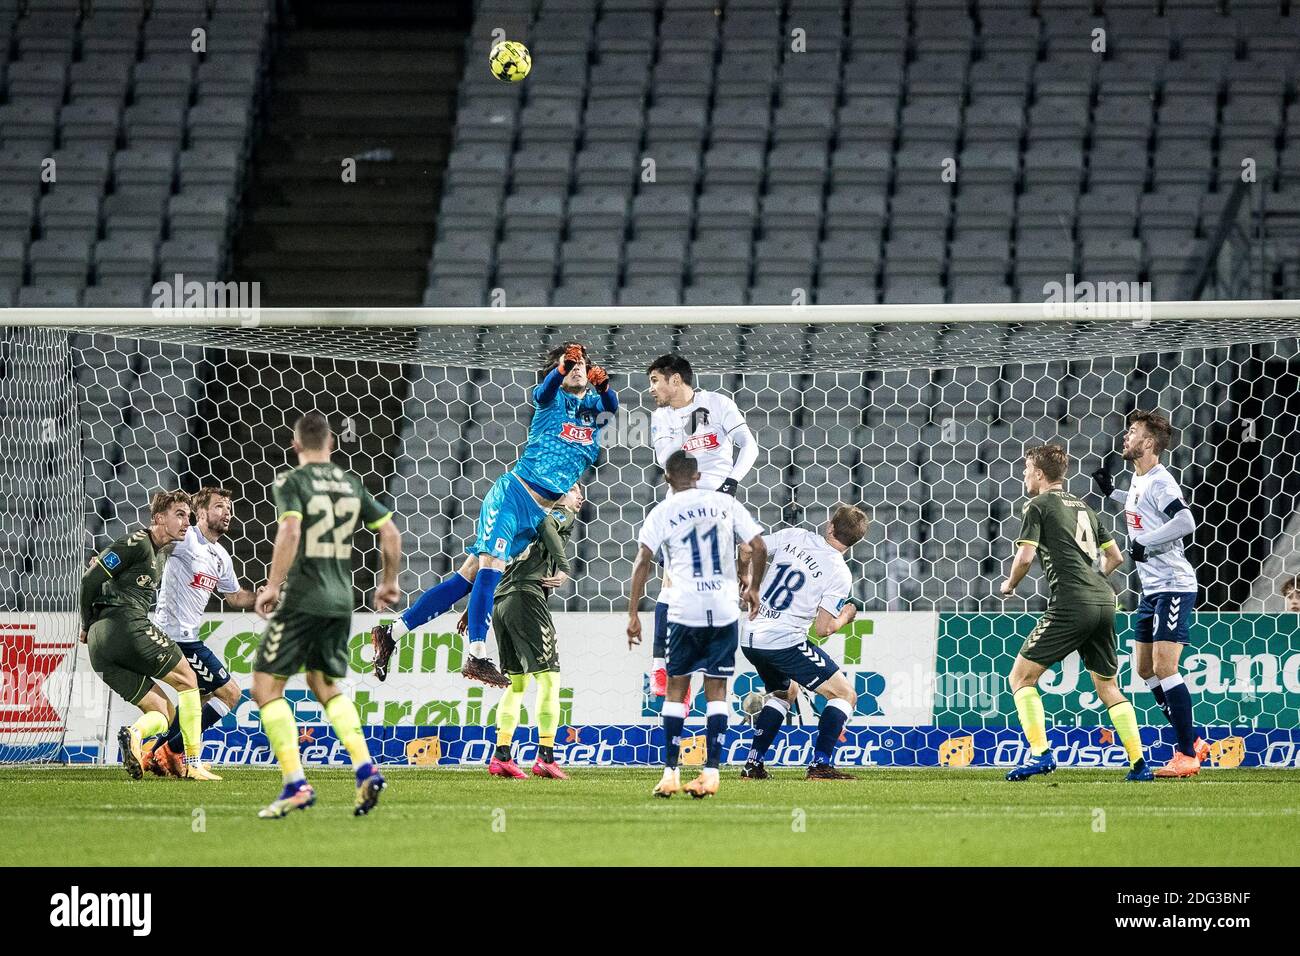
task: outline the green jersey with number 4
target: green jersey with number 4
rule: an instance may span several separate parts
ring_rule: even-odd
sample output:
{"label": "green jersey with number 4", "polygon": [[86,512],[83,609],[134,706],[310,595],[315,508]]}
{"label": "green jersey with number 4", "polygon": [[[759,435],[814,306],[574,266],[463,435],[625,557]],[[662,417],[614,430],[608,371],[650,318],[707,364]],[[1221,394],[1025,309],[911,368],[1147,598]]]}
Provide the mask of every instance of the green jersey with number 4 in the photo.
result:
{"label": "green jersey with number 4", "polygon": [[357,477],[330,463],[312,463],[302,465],[278,479],[272,491],[279,521],[293,515],[301,519],[301,533],[297,553],[286,578],[278,611],[298,611],[322,617],[350,616],[354,608],[352,584],[352,543],[354,531],[359,523],[374,531],[391,518],[391,513],[376,501]]}
{"label": "green jersey with number 4", "polygon": [[1078,604],[1115,606],[1115,592],[1096,565],[1100,550],[1114,542],[1112,536],[1100,523],[1097,515],[1088,505],[1063,490],[1055,489],[1036,496],[1025,504],[1020,535],[1016,542],[1017,546],[1025,543],[1034,544],[1050,590],[1050,603],[1057,608]]}

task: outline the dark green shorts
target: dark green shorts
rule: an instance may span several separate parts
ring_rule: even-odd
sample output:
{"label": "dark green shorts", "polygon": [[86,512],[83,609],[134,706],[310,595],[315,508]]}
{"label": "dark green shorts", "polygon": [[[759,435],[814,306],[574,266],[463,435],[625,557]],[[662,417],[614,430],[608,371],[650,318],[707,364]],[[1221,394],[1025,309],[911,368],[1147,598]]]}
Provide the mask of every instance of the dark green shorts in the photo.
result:
{"label": "dark green shorts", "polygon": [[554,622],[544,599],[518,591],[499,600],[494,605],[492,624],[500,653],[503,673],[514,675],[554,671],[558,672],[560,668]]}
{"label": "dark green shorts", "polygon": [[130,704],[137,704],[154,686],[155,681],[172,671],[183,658],[183,652],[173,640],[156,628],[148,618],[121,614],[106,614],[93,622],[88,631],[87,643],[92,666],[110,688]]}
{"label": "dark green shorts", "polygon": [[272,615],[258,647],[254,670],[285,679],[301,671],[319,671],[334,679],[346,677],[349,661],[349,642],[351,635],[351,617],[323,617],[292,611],[278,611]]}
{"label": "dark green shorts", "polygon": [[1026,640],[1020,652],[1027,660],[1049,667],[1061,661],[1077,650],[1087,671],[1104,678],[1114,678],[1118,672],[1117,642],[1114,624],[1115,608],[1111,605],[1095,605],[1077,604],[1068,608],[1048,607]]}

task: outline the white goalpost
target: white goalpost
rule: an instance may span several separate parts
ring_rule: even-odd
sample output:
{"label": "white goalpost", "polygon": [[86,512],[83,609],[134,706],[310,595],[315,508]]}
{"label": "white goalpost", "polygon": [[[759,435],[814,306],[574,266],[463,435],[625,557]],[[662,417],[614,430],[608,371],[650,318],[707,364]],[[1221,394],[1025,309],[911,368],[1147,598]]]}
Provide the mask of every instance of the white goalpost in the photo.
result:
{"label": "white goalpost", "polygon": [[[753,429],[761,454],[738,493],[766,528],[818,524],[839,500],[864,506],[873,521],[868,537],[849,554],[859,618],[826,646],[852,676],[859,698],[840,759],[865,766],[1011,765],[1022,755],[1005,674],[1047,595],[1040,581],[1012,600],[996,594],[1018,532],[1022,452],[1027,444],[1059,440],[1072,456],[1067,486],[1090,502],[1127,551],[1123,514],[1095,493],[1087,474],[1105,462],[1128,484],[1117,443],[1129,411],[1156,407],[1171,418],[1180,438],[1166,457],[1200,523],[1188,553],[1200,576],[1200,602],[1184,666],[1216,766],[1296,766],[1300,748],[1300,617],[1285,612],[1273,579],[1300,571],[1300,303],[1289,301],[1138,302],[1107,300],[989,305],[931,305],[461,309],[4,310],[0,326],[0,762],[113,761],[105,731],[129,711],[97,680],[76,641],[77,586],[89,555],[147,518],[148,495],[160,488],[221,485],[235,492],[235,518],[227,544],[245,582],[264,581],[274,524],[269,485],[292,461],[288,425],[309,408],[326,413],[338,438],[337,459],[394,509],[404,538],[403,603],[447,573],[462,559],[483,493],[522,449],[530,417],[528,395],[548,343],[577,338],[610,373],[623,408],[608,426],[575,540],[575,579],[552,598],[562,662],[561,758],[576,764],[652,763],[657,752],[657,702],[648,695],[649,651],[629,652],[621,635],[637,527],[662,492],[650,445],[645,368],[656,356],[677,351],[694,365],[697,386],[731,394]],[[374,749],[386,763],[447,766],[484,758],[498,693],[458,677],[464,646],[450,614],[403,638],[386,683],[373,679],[366,636],[377,552],[359,535],[351,685]],[[1065,661],[1043,685],[1049,725],[1076,764],[1123,764],[1076,659]],[[1129,561],[1117,575],[1121,662],[1154,760],[1167,756],[1173,733],[1128,664],[1137,580]],[[269,757],[248,698],[207,735],[206,756],[217,763],[264,763]],[[255,617],[215,612],[207,640],[245,687],[261,626]],[[308,734],[307,762],[343,762],[343,753],[296,678],[289,691]],[[743,666],[733,681],[729,760],[748,738],[739,702],[757,681]],[[783,736],[774,763],[801,763],[811,730],[795,724]]]}

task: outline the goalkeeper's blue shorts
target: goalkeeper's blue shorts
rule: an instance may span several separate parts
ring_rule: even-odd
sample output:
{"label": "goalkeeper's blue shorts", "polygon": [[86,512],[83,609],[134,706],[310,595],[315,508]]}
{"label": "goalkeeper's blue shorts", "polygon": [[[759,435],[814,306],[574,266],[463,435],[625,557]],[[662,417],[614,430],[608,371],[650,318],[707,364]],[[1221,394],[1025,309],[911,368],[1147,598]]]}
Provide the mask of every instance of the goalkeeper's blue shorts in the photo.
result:
{"label": "goalkeeper's blue shorts", "polygon": [[477,534],[472,553],[478,555],[486,554],[507,561],[521,554],[536,537],[537,529],[547,512],[535,502],[529,491],[511,471],[499,477],[483,500],[477,523]]}

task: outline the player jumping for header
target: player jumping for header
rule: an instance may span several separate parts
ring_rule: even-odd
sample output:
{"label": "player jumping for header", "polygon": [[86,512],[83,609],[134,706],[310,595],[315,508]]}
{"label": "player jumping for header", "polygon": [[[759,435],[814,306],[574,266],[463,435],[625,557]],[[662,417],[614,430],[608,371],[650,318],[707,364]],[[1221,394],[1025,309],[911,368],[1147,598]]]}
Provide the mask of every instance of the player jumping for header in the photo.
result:
{"label": "player jumping for header", "polygon": [[[697,799],[718,793],[720,763],[728,716],[727,683],[735,668],[741,595],[735,560],[736,541],[752,547],[752,572],[743,603],[757,614],[759,599],[753,583],[763,579],[768,555],[761,528],[742,504],[722,492],[698,489],[699,471],[695,459],[681,450],[670,455],[665,471],[673,494],[650,511],[641,530],[632,576],[627,633],[630,648],[641,642],[641,628],[638,606],[656,554],[662,552],[669,570],[677,580],[668,611],[667,696],[661,711],[664,729],[665,769],[653,795],[667,799],[683,789]],[[678,765],[682,732],[688,709],[682,698],[695,672],[702,672],[706,701],[706,763],[701,775],[682,788]]]}
{"label": "player jumping for header", "polygon": [[1156,772],[1156,777],[1185,777],[1195,775],[1209,754],[1209,745],[1194,731],[1191,696],[1180,671],[1180,656],[1188,639],[1198,587],[1195,571],[1184,555],[1184,539],[1195,531],[1196,524],[1176,481],[1158,459],[1173,441],[1170,420],[1155,412],[1136,410],[1128,416],[1129,426],[1123,439],[1123,459],[1134,464],[1134,475],[1127,492],[1117,489],[1104,466],[1092,475],[1101,493],[1125,506],[1132,554],[1143,590],[1134,625],[1135,666],[1177,734],[1177,745],[1170,761]]}
{"label": "player jumping for header", "polygon": [[486,641],[497,588],[509,560],[521,554],[536,537],[538,527],[565,494],[597,460],[605,416],[616,413],[620,404],[603,367],[590,365],[586,348],[578,343],[566,343],[550,351],[547,374],[532,393],[534,412],[525,449],[513,469],[500,476],[482,501],[473,550],[458,571],[428,590],[394,622],[375,626],[371,631],[376,677],[385,680],[397,637],[441,615],[468,594],[468,653],[461,675],[493,686],[509,687],[511,682],[487,656]]}
{"label": "player jumping for header", "polygon": [[[1116,684],[1119,669],[1114,624],[1116,595],[1106,577],[1124,561],[1116,542],[1087,505],[1063,489],[1063,483],[1070,462],[1061,445],[1043,445],[1027,450],[1023,476],[1030,499],[1025,505],[1017,552],[1009,574],[999,589],[1004,596],[1011,596],[1038,556],[1050,590],[1049,603],[1016,658],[1009,679],[1021,725],[1031,748],[1031,759],[1005,776],[1011,782],[1056,770],[1056,759],[1047,742],[1044,708],[1036,685],[1044,672],[1077,650],[1091,676],[1098,699],[1106,706],[1131,764],[1128,781],[1150,781],[1154,777],[1144,758],[1135,711]],[[1100,555],[1100,574],[1096,565]]]}
{"label": "player jumping for header", "polygon": [[[693,370],[688,360],[680,355],[668,354],[655,359],[647,369],[651,395],[657,407],[652,416],[651,430],[656,461],[662,469],[674,452],[683,451],[697,460],[700,473],[699,488],[735,495],[739,485],[755,464],[759,451],[758,445],[737,405],[729,396],[693,387]],[[665,570],[656,604],[652,656],[651,695],[661,697],[666,693],[667,610],[671,599],[672,579]]]}

